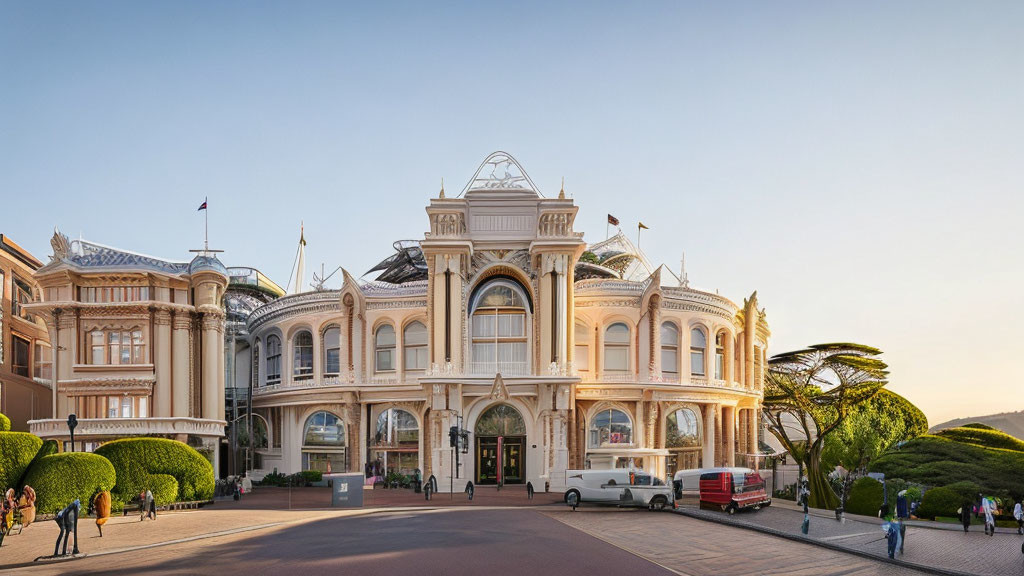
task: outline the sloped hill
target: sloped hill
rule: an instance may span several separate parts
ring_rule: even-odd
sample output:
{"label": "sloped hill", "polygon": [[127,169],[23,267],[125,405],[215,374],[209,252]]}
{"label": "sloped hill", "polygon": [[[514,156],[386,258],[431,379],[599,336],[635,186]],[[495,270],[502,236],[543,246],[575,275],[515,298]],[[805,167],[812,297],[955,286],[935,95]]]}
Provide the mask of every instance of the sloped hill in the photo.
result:
{"label": "sloped hill", "polygon": [[938,431],[934,435],[952,440],[985,448],[996,448],[1024,452],[1024,441],[998,430],[990,428],[980,428],[975,424],[969,424],[962,427],[951,428]]}
{"label": "sloped hill", "polygon": [[973,423],[979,423],[987,425],[1015,437],[1024,439],[1024,410],[1016,412],[1010,412],[981,416],[961,418],[952,420],[933,426],[930,431],[931,433],[950,428],[962,427],[966,424]]}

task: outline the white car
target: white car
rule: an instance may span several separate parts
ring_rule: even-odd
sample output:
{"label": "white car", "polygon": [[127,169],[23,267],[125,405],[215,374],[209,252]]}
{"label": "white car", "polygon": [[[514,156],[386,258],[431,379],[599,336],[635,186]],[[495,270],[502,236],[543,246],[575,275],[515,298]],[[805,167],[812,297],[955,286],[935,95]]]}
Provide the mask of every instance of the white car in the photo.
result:
{"label": "white car", "polygon": [[641,470],[617,469],[604,470],[566,470],[566,483],[565,502],[574,508],[580,503],[587,502],[616,504],[620,505],[646,507],[652,510],[661,510],[674,504],[672,489],[655,476]]}

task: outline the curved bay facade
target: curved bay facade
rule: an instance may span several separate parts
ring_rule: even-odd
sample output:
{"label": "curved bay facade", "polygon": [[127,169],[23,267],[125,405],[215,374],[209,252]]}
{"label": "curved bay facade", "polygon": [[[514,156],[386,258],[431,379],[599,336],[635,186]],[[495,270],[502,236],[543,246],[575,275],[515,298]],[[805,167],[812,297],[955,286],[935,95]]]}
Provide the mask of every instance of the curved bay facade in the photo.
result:
{"label": "curved bay facade", "polygon": [[537,488],[563,486],[565,469],[637,465],[663,476],[682,468],[746,463],[748,454],[757,453],[760,400],[769,330],[754,294],[740,306],[721,296],[689,288],[685,281],[662,277],[621,234],[589,247],[573,226],[578,207],[561,192],[556,198],[543,198],[514,158],[497,152],[486,159],[461,194],[451,199],[443,191],[427,205],[429,230],[419,242],[396,243],[397,254],[376,268],[384,271],[377,282],[361,283],[346,272],[342,288],[285,296],[256,309],[248,318],[249,353],[245,362],[253,388],[255,474],[310,469],[365,472],[370,477],[389,473],[435,475],[443,491],[455,467],[448,432],[455,425],[469,431],[455,476],[460,490],[468,479],[480,484],[532,482]]}

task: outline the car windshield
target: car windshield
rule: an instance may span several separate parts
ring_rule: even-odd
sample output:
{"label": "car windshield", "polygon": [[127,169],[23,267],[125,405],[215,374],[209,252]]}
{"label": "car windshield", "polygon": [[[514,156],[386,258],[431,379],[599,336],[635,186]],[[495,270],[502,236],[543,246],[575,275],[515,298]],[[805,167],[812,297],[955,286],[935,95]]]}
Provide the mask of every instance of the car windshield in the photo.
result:
{"label": "car windshield", "polygon": [[735,492],[748,492],[763,489],[764,485],[764,480],[755,472],[738,472],[732,474],[734,487]]}

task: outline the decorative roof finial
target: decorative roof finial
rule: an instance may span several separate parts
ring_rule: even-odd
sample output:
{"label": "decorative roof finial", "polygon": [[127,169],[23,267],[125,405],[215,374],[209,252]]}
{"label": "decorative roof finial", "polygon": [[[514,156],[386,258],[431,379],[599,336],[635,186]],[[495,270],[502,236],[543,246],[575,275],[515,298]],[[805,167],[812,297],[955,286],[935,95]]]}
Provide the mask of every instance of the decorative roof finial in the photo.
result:
{"label": "decorative roof finial", "polygon": [[679,286],[681,287],[688,288],[689,286],[688,276],[686,272],[685,255],[685,251],[683,251],[681,259],[681,266],[679,280]]}
{"label": "decorative roof finial", "polygon": [[441,181],[441,188],[439,196],[440,199],[444,199],[445,197],[444,184],[444,180],[442,176]]}
{"label": "decorative roof finial", "polygon": [[565,199],[564,182],[564,175],[562,178],[561,184],[561,188],[558,197],[558,199]]}

